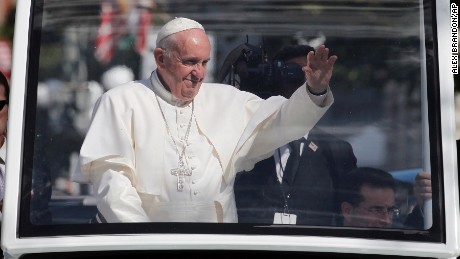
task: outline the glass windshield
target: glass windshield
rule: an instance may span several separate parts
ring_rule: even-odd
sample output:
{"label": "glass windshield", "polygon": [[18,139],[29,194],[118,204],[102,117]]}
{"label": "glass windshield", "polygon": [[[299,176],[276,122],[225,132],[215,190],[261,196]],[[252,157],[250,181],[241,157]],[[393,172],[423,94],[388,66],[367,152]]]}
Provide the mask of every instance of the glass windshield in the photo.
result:
{"label": "glass windshield", "polygon": [[[127,82],[148,79],[157,67],[154,52],[159,29],[174,17],[186,17],[202,23],[211,44],[207,73],[203,84],[224,83],[266,99],[274,96],[290,97],[295,89],[306,86],[303,66],[309,51],[316,51],[324,44],[329,49],[328,56],[337,55],[328,89],[333,93],[334,104],[295,148],[287,144],[259,157],[258,163],[239,168],[229,184],[234,184],[238,227],[218,226],[204,230],[218,233],[291,233],[309,236],[325,226],[332,234],[385,237],[388,234],[371,231],[385,229],[394,230],[397,236],[405,229],[424,231],[441,227],[442,202],[436,194],[428,210],[422,211],[426,200],[420,198],[415,190],[416,176],[425,171],[425,177],[431,179],[431,172],[439,170],[441,156],[435,150],[439,142],[431,131],[437,130],[436,114],[428,114],[429,104],[437,105],[437,80],[432,72],[437,68],[433,59],[436,50],[431,4],[420,1],[35,1],[31,41],[26,126],[34,137],[24,144],[34,149],[25,153],[21,221],[24,236],[46,235],[42,227],[47,225],[78,225],[69,232],[96,231],[79,225],[89,225],[105,217],[98,214],[98,192],[89,179],[80,173],[80,151],[101,95]],[[152,229],[142,227],[120,227],[120,232],[183,231],[181,222]],[[180,177],[191,186],[195,177],[165,174],[179,185]],[[136,170],[132,176],[125,177],[134,187],[148,185],[146,182],[136,182]],[[433,172],[433,190],[440,188],[438,174]],[[343,230],[373,230],[363,234]],[[190,224],[185,229],[200,232]],[[300,151],[297,162],[289,162]],[[160,159],[146,154],[143,159]],[[301,55],[291,53],[297,48]],[[106,132],[115,130],[107,125]],[[131,148],[143,148],[140,143]],[[287,131],[279,130],[279,137]],[[143,193],[137,189],[141,201]],[[366,177],[357,177],[365,171]]]}

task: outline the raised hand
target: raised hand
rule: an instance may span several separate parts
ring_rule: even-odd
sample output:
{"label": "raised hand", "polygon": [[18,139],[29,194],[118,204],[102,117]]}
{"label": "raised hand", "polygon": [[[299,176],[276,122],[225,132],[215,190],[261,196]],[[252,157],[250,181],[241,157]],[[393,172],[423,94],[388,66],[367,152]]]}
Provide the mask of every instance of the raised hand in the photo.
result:
{"label": "raised hand", "polygon": [[313,93],[316,94],[324,93],[328,87],[332,74],[334,64],[338,57],[334,55],[329,57],[329,49],[322,45],[314,52],[310,51],[307,56],[307,65],[302,68],[306,75],[306,80],[308,89]]}

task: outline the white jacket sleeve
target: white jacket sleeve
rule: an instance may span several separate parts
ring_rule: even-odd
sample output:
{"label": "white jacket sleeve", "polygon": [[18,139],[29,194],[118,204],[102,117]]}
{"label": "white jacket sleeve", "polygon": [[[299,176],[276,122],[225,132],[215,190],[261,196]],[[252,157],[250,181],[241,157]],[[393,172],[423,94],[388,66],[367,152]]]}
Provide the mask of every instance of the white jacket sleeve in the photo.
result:
{"label": "white jacket sleeve", "polygon": [[141,200],[134,187],[136,183],[136,177],[134,173],[135,164],[133,134],[131,125],[132,115],[129,109],[125,109],[125,104],[112,100],[109,95],[103,95],[95,108],[93,118],[80,152],[81,173],[86,176],[93,185],[97,202],[98,209],[108,222],[145,222],[150,221],[147,215],[141,205]]}
{"label": "white jacket sleeve", "polygon": [[234,158],[235,172],[252,169],[255,163],[272,155],[273,151],[277,148],[289,142],[300,138],[307,134],[317,123],[333,103],[334,99],[330,90],[323,96],[315,96],[307,92],[306,87],[301,87],[287,100],[280,100],[280,97],[272,97],[264,101],[254,115],[254,119],[249,123],[238,144]]}

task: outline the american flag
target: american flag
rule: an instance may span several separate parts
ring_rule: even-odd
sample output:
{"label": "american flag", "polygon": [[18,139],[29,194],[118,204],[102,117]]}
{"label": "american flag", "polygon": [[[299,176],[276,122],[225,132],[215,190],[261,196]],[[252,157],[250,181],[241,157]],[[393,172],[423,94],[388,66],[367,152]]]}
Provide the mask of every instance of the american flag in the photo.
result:
{"label": "american flag", "polygon": [[98,33],[95,44],[95,56],[98,61],[102,63],[106,64],[110,62],[114,53],[114,33],[112,25],[112,22],[114,18],[114,12],[113,7],[111,2],[107,0],[101,2],[101,6],[100,25],[98,31]]}
{"label": "american flag", "polygon": [[140,8],[139,22],[138,25],[136,41],[136,52],[141,53],[145,50],[147,41],[148,29],[150,25],[152,15],[151,12],[150,8],[142,7],[144,8]]}

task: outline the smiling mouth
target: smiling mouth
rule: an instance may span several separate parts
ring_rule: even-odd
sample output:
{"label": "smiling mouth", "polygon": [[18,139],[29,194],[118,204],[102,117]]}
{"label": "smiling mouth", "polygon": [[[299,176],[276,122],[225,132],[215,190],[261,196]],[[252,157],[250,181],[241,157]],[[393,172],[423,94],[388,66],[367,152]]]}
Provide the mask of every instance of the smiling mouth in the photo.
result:
{"label": "smiling mouth", "polygon": [[199,79],[187,79],[185,80],[189,81],[194,85],[195,85],[201,82],[203,80]]}

